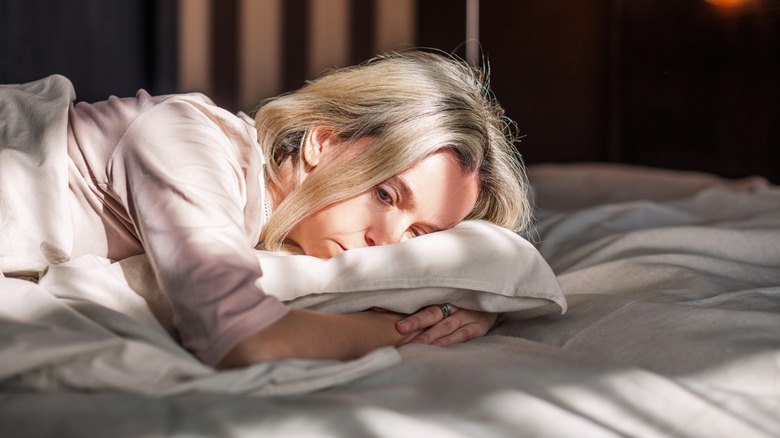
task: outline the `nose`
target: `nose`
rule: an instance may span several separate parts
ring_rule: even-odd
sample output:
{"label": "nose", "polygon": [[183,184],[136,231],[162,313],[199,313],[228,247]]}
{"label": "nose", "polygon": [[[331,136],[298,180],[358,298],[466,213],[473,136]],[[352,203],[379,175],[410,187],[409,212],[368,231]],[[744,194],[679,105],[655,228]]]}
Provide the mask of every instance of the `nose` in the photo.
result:
{"label": "nose", "polygon": [[367,246],[378,246],[396,243],[400,242],[407,227],[403,225],[401,220],[387,220],[372,224],[365,234],[365,238]]}

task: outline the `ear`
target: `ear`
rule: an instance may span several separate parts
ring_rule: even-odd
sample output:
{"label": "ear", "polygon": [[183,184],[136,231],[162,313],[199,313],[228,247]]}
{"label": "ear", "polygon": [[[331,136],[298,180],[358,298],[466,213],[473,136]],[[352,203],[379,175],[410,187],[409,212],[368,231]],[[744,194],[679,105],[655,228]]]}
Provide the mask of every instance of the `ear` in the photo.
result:
{"label": "ear", "polygon": [[303,146],[303,156],[305,163],[310,169],[316,167],[320,162],[323,156],[329,152],[329,149],[332,145],[332,138],[334,134],[332,130],[321,126],[319,127],[315,127],[309,130]]}

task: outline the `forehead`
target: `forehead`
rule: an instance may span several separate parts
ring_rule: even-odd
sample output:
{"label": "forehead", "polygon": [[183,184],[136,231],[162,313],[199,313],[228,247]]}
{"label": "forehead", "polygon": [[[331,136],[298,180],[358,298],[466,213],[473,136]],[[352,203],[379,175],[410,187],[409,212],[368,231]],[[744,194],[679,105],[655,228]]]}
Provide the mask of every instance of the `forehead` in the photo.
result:
{"label": "forehead", "polygon": [[444,150],[428,156],[409,169],[401,173],[394,178],[408,188],[411,205],[407,206],[420,222],[426,223],[437,229],[445,229],[450,228],[465,218],[475,205],[479,192],[478,175],[474,172],[464,172],[458,160],[453,152]]}

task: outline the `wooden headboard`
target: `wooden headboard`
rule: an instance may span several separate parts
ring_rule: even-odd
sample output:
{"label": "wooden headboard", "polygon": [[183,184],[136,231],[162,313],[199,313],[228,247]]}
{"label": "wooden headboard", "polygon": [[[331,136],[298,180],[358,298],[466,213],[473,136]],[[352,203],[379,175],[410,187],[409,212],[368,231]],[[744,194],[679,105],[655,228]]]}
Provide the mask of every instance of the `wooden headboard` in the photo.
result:
{"label": "wooden headboard", "polygon": [[[721,1],[714,0],[586,0],[573,2],[562,0],[491,0],[480,2],[480,41],[491,66],[494,91],[525,137],[519,147],[527,162],[607,161],[711,172],[730,178],[758,174],[780,184],[780,4],[771,0]],[[449,0],[427,0],[419,2],[420,45],[456,48],[463,40],[463,32],[452,31],[463,25],[461,7]]]}
{"label": "wooden headboard", "polygon": [[[728,177],[762,175],[780,184],[780,4],[775,0],[482,0],[479,4],[479,41],[491,68],[493,90],[523,137],[519,147],[527,163],[602,161],[705,171]],[[343,64],[358,62],[379,51],[413,46],[432,47],[465,55],[467,0],[335,0],[326,7],[311,0],[267,0],[259,3],[236,0],[204,0],[196,2],[173,0],[59,0],[19,2],[0,0],[0,83],[24,82],[57,72],[72,78],[80,100],[100,100],[111,94],[132,95],[139,87],[155,93],[195,90],[183,83],[181,73],[205,72],[210,80],[200,89],[226,108],[249,110],[259,99],[300,86],[313,70],[312,59],[324,59],[317,50],[337,51]],[[178,61],[186,35],[203,39],[186,41],[210,63],[194,68]],[[313,23],[334,23],[323,31],[344,36],[342,46],[313,44],[312,36],[324,30]],[[251,36],[246,30],[269,32],[270,38]],[[199,18],[192,19],[192,8],[201,7]],[[378,38],[389,31],[400,39]]]}

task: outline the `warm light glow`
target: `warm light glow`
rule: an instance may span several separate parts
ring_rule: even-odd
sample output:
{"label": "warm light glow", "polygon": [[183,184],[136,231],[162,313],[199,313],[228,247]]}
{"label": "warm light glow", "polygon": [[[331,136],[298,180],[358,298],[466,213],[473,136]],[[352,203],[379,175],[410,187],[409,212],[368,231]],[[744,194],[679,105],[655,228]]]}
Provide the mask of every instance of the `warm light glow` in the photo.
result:
{"label": "warm light glow", "polygon": [[753,0],[705,0],[710,4],[717,7],[726,8],[732,8],[744,6],[750,3]]}

